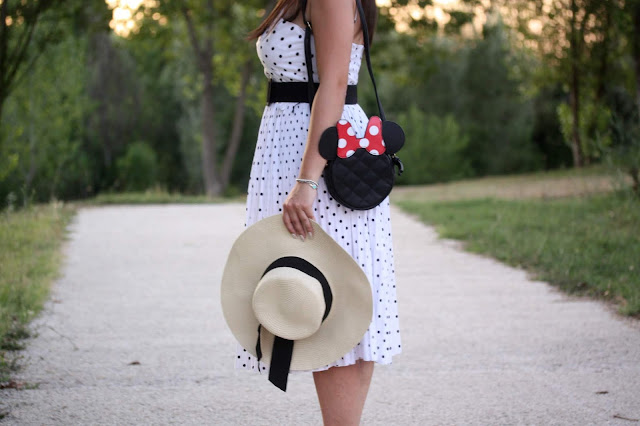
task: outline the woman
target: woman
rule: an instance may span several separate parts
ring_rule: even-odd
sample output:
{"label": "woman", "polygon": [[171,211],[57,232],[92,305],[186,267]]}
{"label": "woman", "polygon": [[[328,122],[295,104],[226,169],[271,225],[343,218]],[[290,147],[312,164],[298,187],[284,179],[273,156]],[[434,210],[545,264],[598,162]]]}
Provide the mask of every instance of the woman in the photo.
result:
{"label": "woman", "polygon": [[[318,142],[322,132],[343,118],[351,122],[358,138],[363,135],[369,118],[357,103],[344,104],[348,85],[356,85],[364,50],[362,30],[355,0],[309,0],[303,14],[300,0],[280,0],[261,25],[249,34],[249,40],[257,39],[256,48],[267,78],[275,82],[307,82],[304,45],[305,18],[312,26],[311,47],[314,81],[320,83],[311,108],[304,102],[272,102],[264,108],[248,188],[246,227],[270,215],[282,213],[285,225],[294,238],[313,238],[310,220],[316,220],[361,266],[371,283],[374,302],[372,322],[362,339],[351,351],[330,365],[314,371],[313,376],[325,424],[359,424],[375,363],[390,364],[393,356],[401,352],[397,307],[389,205],[388,197],[375,209],[360,211],[341,206],[329,194],[321,176],[326,162],[319,154]],[[377,20],[376,0],[362,0],[371,41]],[[235,368],[258,371],[258,364],[254,358],[239,345]],[[296,179],[311,180],[318,184],[316,189],[314,184]],[[267,369],[261,362],[260,369]]]}

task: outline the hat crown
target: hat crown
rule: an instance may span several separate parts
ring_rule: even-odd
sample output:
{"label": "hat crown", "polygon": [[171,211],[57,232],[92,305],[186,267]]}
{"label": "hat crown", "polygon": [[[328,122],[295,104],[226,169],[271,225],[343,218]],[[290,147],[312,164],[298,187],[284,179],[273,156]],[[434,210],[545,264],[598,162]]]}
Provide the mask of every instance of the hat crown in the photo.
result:
{"label": "hat crown", "polygon": [[304,339],[314,334],[319,328],[322,322],[326,307],[322,286],[318,280],[297,269],[289,267],[277,267],[267,272],[261,279],[255,289],[252,301],[252,306],[254,313],[260,324],[276,336],[291,340],[297,340]]}

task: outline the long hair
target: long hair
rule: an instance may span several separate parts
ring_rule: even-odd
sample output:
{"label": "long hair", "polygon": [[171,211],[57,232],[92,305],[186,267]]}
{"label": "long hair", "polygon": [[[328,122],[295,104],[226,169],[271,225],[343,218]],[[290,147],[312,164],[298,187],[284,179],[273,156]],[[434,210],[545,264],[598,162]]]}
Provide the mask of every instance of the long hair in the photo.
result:
{"label": "long hair", "polygon": [[[246,38],[249,41],[256,39],[273,24],[276,20],[282,17],[286,20],[291,20],[300,13],[302,6],[302,0],[278,0],[278,2],[260,25],[249,33]],[[375,0],[361,0],[365,14],[365,18],[369,35],[369,44],[371,45],[373,41],[373,37],[377,22],[378,12]]]}

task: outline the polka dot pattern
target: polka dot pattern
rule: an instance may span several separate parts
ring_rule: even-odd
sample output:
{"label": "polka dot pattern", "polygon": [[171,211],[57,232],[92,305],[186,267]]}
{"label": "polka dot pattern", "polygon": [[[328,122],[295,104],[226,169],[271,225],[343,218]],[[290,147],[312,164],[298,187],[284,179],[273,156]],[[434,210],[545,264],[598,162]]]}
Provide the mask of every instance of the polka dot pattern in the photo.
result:
{"label": "polka dot pattern", "polygon": [[[305,29],[294,23],[279,19],[272,28],[268,29],[264,34],[259,37],[256,43],[256,49],[261,62],[264,68],[264,73],[267,78],[277,82],[308,81],[308,78],[305,59],[304,42]],[[360,60],[364,51],[364,45],[352,43],[352,59],[349,64],[348,79],[348,84],[357,84],[360,67]],[[311,51],[313,71],[313,81],[319,83],[315,53],[314,35],[311,33]]]}
{"label": "polka dot pattern", "polygon": [[336,155],[341,158],[347,158],[353,155],[358,148],[366,149],[372,155],[378,155],[385,152],[384,142],[378,129],[381,125],[381,119],[377,116],[372,116],[369,120],[365,134],[369,134],[369,138],[365,137],[358,138],[355,130],[350,123],[345,120],[339,120],[336,126],[338,137],[338,143]]}
{"label": "polka dot pattern", "polygon": [[[320,371],[335,366],[344,366],[353,364],[359,359],[390,365],[393,355],[401,353],[401,344],[397,304],[389,202],[388,197],[376,208],[364,211],[352,210],[337,203],[329,194],[323,179],[321,177],[313,208],[316,220],[331,237],[354,258],[363,270],[371,283],[374,303],[372,321],[362,339],[353,349],[331,364],[315,370]],[[282,212],[282,206],[291,189],[295,184],[305,147],[310,117],[309,103],[277,102],[264,107],[247,190],[246,221],[244,226],[249,226],[262,219]],[[281,19],[274,28],[261,35],[256,44],[259,58],[263,62],[265,75],[276,81],[306,81],[307,76],[304,61],[304,29]],[[345,105],[341,119],[352,122],[354,133],[364,137],[369,118],[358,104]],[[268,365],[257,363],[256,359],[238,344],[234,366],[239,369],[268,372]],[[353,44],[349,69],[349,84],[357,84],[363,50],[361,45]]]}

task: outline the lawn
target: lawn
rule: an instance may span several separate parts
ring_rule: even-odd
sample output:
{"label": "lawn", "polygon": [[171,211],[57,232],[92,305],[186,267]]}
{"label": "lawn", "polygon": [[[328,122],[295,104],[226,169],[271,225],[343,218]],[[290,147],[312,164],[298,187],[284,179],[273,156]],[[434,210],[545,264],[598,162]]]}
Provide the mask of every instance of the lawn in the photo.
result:
{"label": "lawn", "polygon": [[160,188],[154,188],[145,191],[131,192],[105,192],[100,194],[95,197],[76,202],[74,203],[79,206],[86,205],[127,204],[166,204],[171,203],[188,204],[217,203],[233,201],[235,199],[244,200],[243,194],[231,193],[227,195],[218,197],[209,197],[205,195],[191,195],[174,192],[169,192]]}
{"label": "lawn", "polygon": [[504,262],[530,270],[536,278],[555,284],[569,293],[588,295],[610,301],[617,306],[621,314],[640,317],[640,200],[629,196],[629,192],[607,192],[593,191],[589,194],[550,198],[512,199],[492,197],[477,198],[462,196],[457,200],[444,201],[430,198],[423,193],[417,192],[413,199],[406,197],[396,203],[408,212],[416,214],[424,222],[435,226],[441,237],[463,240],[468,250],[490,255]]}
{"label": "lawn", "polygon": [[4,382],[15,365],[15,358],[9,355],[14,351],[22,347],[21,339],[28,336],[27,324],[41,309],[48,296],[51,282],[58,277],[62,260],[61,246],[66,234],[66,227],[73,215],[74,208],[60,203],[52,203],[43,205],[37,205],[15,212],[8,211],[0,212],[0,382]]}
{"label": "lawn", "polygon": [[[514,175],[492,176],[428,185],[404,186],[396,186],[392,193],[392,201],[402,201],[406,200],[419,201],[473,199],[487,197],[507,199],[553,198],[609,192],[618,188],[623,182],[613,179],[603,166],[597,165],[578,169],[563,169]],[[403,181],[401,176],[399,182]]]}

